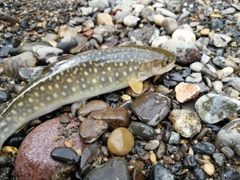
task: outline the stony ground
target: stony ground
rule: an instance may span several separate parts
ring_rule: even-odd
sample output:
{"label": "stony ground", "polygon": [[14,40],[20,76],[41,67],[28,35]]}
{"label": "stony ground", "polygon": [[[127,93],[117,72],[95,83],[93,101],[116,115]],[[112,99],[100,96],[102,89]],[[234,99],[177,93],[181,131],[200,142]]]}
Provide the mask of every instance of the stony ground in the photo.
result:
{"label": "stony ground", "polygon": [[[11,99],[24,87],[40,75],[50,64],[69,59],[79,53],[95,49],[112,48],[121,45],[134,45],[160,47],[168,50],[176,56],[177,60],[173,69],[159,77],[150,78],[144,82],[142,92],[136,93],[130,88],[123,89],[94,97],[84,102],[74,102],[32,121],[26,126],[14,133],[4,144],[0,157],[0,179],[63,179],[132,179],[136,180],[149,179],[155,179],[170,180],[174,179],[189,180],[235,180],[240,179],[240,135],[239,102],[240,88],[239,66],[240,60],[240,3],[236,0],[219,1],[215,0],[105,0],[79,1],[55,0],[51,1],[39,0],[0,0],[0,69],[1,77],[0,102],[4,104]],[[19,118],[27,109],[21,108]],[[51,88],[42,93],[53,93]]]}

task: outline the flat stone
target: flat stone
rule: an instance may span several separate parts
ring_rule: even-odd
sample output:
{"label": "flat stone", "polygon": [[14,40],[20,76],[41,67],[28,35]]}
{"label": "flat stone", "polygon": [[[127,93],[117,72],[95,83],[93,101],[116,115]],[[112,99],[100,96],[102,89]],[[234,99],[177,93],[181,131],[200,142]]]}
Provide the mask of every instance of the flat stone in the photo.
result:
{"label": "flat stone", "polygon": [[184,82],[180,83],[175,87],[176,97],[176,99],[181,103],[187,102],[188,101],[197,97],[200,91],[200,90],[199,86],[194,84],[192,84],[182,83]]}
{"label": "flat stone", "polygon": [[224,118],[228,117],[240,109],[240,102],[237,100],[224,96],[217,94],[206,94],[201,97],[196,101],[195,106],[196,111],[200,118],[206,123],[213,124],[223,120]]}
{"label": "flat stone", "polygon": [[149,141],[155,134],[155,133],[154,129],[150,126],[140,122],[135,122],[133,120],[129,126],[129,130],[137,137],[144,140]]}
{"label": "flat stone", "polygon": [[113,130],[118,127],[127,127],[129,124],[129,116],[128,112],[124,109],[120,107],[116,107],[112,108],[106,108],[102,110],[96,110],[91,113],[88,117],[88,118],[93,119],[104,120],[108,123],[110,131],[111,130]]}
{"label": "flat stone", "polygon": [[222,127],[222,128],[218,133],[215,140],[215,144],[216,148],[220,150],[222,148],[226,146],[226,147],[230,147],[239,157],[240,155],[240,140],[239,142],[240,136],[240,120],[239,118],[234,120],[229,122],[229,123]]}
{"label": "flat stone", "polygon": [[166,168],[161,164],[160,163],[156,163],[152,168],[149,176],[149,179],[154,180],[174,180],[174,175]]}
{"label": "flat stone", "polygon": [[106,179],[106,175],[107,175],[107,179],[111,179],[126,180],[130,180],[128,166],[126,160],[123,158],[117,157],[113,157],[107,162],[101,166],[97,168],[94,169],[85,176],[83,180],[91,180],[102,179]]}
{"label": "flat stone", "polygon": [[50,58],[54,56],[57,56],[63,53],[63,50],[57,48],[45,46],[37,45],[35,46],[33,46],[33,51],[38,60],[45,61]]}
{"label": "flat stone", "polygon": [[105,13],[100,13],[98,14],[97,15],[97,20],[96,21],[99,26],[99,24],[104,25],[109,25],[114,26],[112,19],[112,18],[109,14]]}
{"label": "flat stone", "polygon": [[200,120],[196,113],[185,109],[179,109],[181,110],[175,109],[170,112],[169,118],[173,124],[172,128],[177,132],[181,134],[181,136],[188,138],[190,138],[199,133],[201,129],[201,125]]}
{"label": "flat stone", "polygon": [[215,46],[216,47],[226,47],[228,43],[232,40],[232,38],[224,34],[219,34],[211,33],[209,34],[210,40],[210,44]]}
{"label": "flat stone", "polygon": [[19,55],[7,58],[4,61],[4,71],[6,75],[11,77],[21,79],[21,75],[19,74],[19,70],[22,68],[31,68],[36,66],[37,60],[32,52],[26,52],[19,54]]}
{"label": "flat stone", "polygon": [[[84,149],[85,145],[82,140],[79,136],[77,132],[78,123],[73,120],[65,127],[60,123],[59,118],[54,118],[56,119],[49,120],[41,124],[35,128],[26,136],[21,145],[16,159],[15,166],[15,174],[17,179],[22,180],[31,179],[33,176],[35,180],[46,179],[51,179],[51,175],[56,167],[60,165],[60,162],[54,160],[50,157],[52,150],[58,147],[64,147],[65,139],[71,142],[73,146],[71,147],[76,151],[81,151]],[[74,133],[74,127],[77,130]]]}
{"label": "flat stone", "polygon": [[79,128],[79,134],[82,139],[87,143],[91,143],[97,140],[108,128],[108,123],[106,121],[102,120],[98,120],[86,119],[81,124]]}
{"label": "flat stone", "polygon": [[54,149],[53,150],[51,153],[51,157],[55,160],[66,163],[78,163],[80,159],[80,157],[74,149],[67,147],[58,147]]}
{"label": "flat stone", "polygon": [[155,92],[148,92],[146,93],[145,93],[140,96],[133,101],[132,106],[133,113],[143,122],[149,125],[154,126],[156,125],[164,119],[167,115],[170,110],[170,107],[171,101],[168,97]]}
{"label": "flat stone", "polygon": [[171,34],[177,29],[178,25],[176,20],[172,18],[164,18],[163,22],[162,23],[162,27],[163,27],[169,36]]}

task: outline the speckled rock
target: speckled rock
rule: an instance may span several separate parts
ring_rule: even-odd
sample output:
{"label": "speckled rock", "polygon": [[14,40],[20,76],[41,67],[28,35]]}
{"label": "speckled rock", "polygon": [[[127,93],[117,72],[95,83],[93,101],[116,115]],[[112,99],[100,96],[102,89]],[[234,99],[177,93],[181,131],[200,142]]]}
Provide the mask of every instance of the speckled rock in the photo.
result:
{"label": "speckled rock", "polygon": [[202,60],[201,59],[201,54],[199,50],[197,48],[194,43],[185,41],[177,40],[169,40],[165,42],[164,42],[161,47],[166,49],[170,51],[176,55],[177,57],[177,63],[181,65],[188,65],[194,62]]}
{"label": "speckled rock", "polygon": [[[111,179],[126,180],[130,180],[128,167],[127,163],[124,158],[117,157],[113,157],[107,162],[101,166],[92,170],[85,176],[83,180],[88,180],[105,179]],[[107,178],[106,176],[107,174]]]}
{"label": "speckled rock", "polygon": [[154,126],[156,125],[165,118],[168,113],[170,109],[171,100],[167,97],[155,92],[148,92],[143,94],[134,100],[132,104],[132,109],[135,115],[143,122],[149,125]]}
{"label": "speckled rock", "polygon": [[224,96],[217,94],[206,94],[201,97],[196,101],[195,106],[196,111],[201,119],[205,122],[211,124],[217,123],[218,122],[231,115],[235,112],[240,109],[240,102],[237,100]]}
{"label": "speckled rock", "polygon": [[240,134],[240,119],[236,119],[234,120],[229,122],[229,123],[222,127],[222,128],[218,133],[215,140],[215,145],[217,149],[221,150],[221,148],[225,146],[230,147],[239,157],[240,155],[240,140],[239,142]]}
{"label": "speckled rock", "polygon": [[16,56],[10,57],[4,60],[4,71],[6,74],[7,75],[14,78],[18,78],[21,79],[21,75],[19,74],[19,70],[22,68],[28,68],[35,67],[37,62],[37,60],[32,52],[25,52]]}
{"label": "speckled rock", "polygon": [[[83,149],[85,145],[77,133],[77,127],[78,123],[73,120],[65,127],[59,122],[59,118],[54,118],[56,119],[49,120],[32,130],[26,137],[19,148],[19,152],[17,156],[15,167],[15,174],[18,180],[22,180],[31,179],[33,176],[35,180],[50,179],[51,175],[54,170],[60,163],[52,159],[50,155],[53,149],[59,147],[64,147],[64,141],[67,140],[73,144],[72,148],[77,151]],[[76,130],[74,133],[73,129]]]}
{"label": "speckled rock", "polygon": [[110,130],[113,130],[118,127],[127,127],[129,124],[129,116],[128,112],[124,109],[120,107],[116,107],[114,108],[106,108],[102,110],[96,110],[91,113],[88,117],[88,118],[93,119],[103,120],[107,121]]}
{"label": "speckled rock", "polygon": [[121,127],[120,128],[116,128],[110,135],[108,138],[107,145],[109,151],[114,154],[118,156],[123,156],[129,153],[132,148],[134,145],[134,139],[132,134],[128,129]]}
{"label": "speckled rock", "polygon": [[173,124],[173,129],[179,133],[184,137],[189,138],[193,137],[195,135],[200,132],[201,128],[201,125],[200,120],[195,112],[190,111],[185,109],[177,110],[179,109],[175,109],[170,112],[169,118]]}

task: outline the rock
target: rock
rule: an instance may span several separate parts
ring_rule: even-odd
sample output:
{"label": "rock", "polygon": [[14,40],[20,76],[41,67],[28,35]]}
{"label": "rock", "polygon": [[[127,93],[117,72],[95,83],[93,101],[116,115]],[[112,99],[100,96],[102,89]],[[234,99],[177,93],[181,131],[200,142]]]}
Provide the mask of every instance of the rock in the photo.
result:
{"label": "rock", "polygon": [[19,69],[22,68],[31,68],[36,66],[37,61],[35,57],[32,52],[25,52],[16,56],[10,57],[4,60],[4,71],[6,75],[11,77],[21,79],[21,77],[19,73]]}
{"label": "rock", "polygon": [[199,86],[194,84],[192,84],[182,83],[184,82],[180,83],[175,87],[176,97],[176,99],[181,103],[187,102],[188,101],[197,97],[200,91],[200,90]]}
{"label": "rock", "polygon": [[216,73],[217,74],[219,79],[221,79],[225,77],[230,76],[234,71],[235,70],[231,67],[226,67],[220,70],[217,70]]}
{"label": "rock", "polygon": [[195,144],[192,146],[195,153],[199,153],[205,155],[212,155],[215,151],[216,148],[215,147],[212,143],[206,142],[197,142],[199,143]]}
{"label": "rock", "polygon": [[132,106],[133,113],[143,122],[149,125],[154,126],[156,125],[164,119],[168,113],[170,109],[171,100],[167,97],[155,92],[148,92],[141,95],[133,101]]}
{"label": "rock", "polygon": [[108,138],[107,145],[109,151],[113,154],[119,156],[123,156],[128,154],[134,145],[134,138],[132,134],[128,129],[121,127],[120,128],[116,128],[110,135]]}
{"label": "rock", "polygon": [[50,46],[48,43],[38,42],[32,42],[30,43],[25,43],[19,47],[19,52],[22,53],[27,51],[31,51],[32,53],[33,50],[33,46],[39,45],[51,47]]}
{"label": "rock", "polygon": [[200,120],[195,112],[190,111],[185,109],[177,110],[179,109],[175,109],[170,112],[169,118],[173,124],[173,126],[172,128],[176,131],[181,134],[181,136],[188,138],[192,138],[195,135],[200,132],[201,128],[201,125]]}
{"label": "rock", "polygon": [[143,139],[147,141],[149,141],[155,134],[155,133],[154,129],[150,126],[140,122],[131,122],[131,124],[129,126],[129,130],[136,136],[141,139]]}
{"label": "rock", "polygon": [[65,53],[70,53],[71,49],[75,48],[78,44],[77,40],[74,38],[70,38],[72,39],[63,39],[57,44],[57,48],[60,49]]}
{"label": "rock", "polygon": [[207,174],[210,176],[211,176],[215,173],[215,169],[213,164],[210,162],[206,162],[208,163],[204,163],[203,168],[203,169],[206,173]]}
{"label": "rock", "polygon": [[79,134],[83,141],[87,143],[91,143],[95,141],[106,131],[107,131],[108,127],[108,123],[106,121],[102,120],[98,120],[86,119],[81,124],[79,128]]}
{"label": "rock", "polygon": [[93,11],[93,7],[81,7],[81,11],[83,16],[89,16],[92,12]]}
{"label": "rock", "polygon": [[58,32],[58,36],[61,38],[71,39],[73,37],[77,36],[77,32],[76,28],[71,27],[67,25],[62,25],[61,27],[60,25]]}
{"label": "rock", "polygon": [[65,163],[78,163],[80,159],[80,157],[74,149],[66,147],[58,147],[54,149],[53,149],[51,153],[51,156],[54,160],[59,161]]}
{"label": "rock", "polygon": [[208,77],[212,80],[214,80],[218,79],[218,76],[215,72],[211,71],[211,69],[207,65],[200,62],[195,62],[191,64],[190,67],[193,71],[197,72],[201,72],[202,74],[207,76]]}
{"label": "rock", "polygon": [[11,94],[7,91],[0,89],[0,104],[4,103],[8,101],[12,98]]}
{"label": "rock", "polygon": [[[221,167],[223,166],[225,161],[226,161],[226,159],[223,153],[213,153],[213,155],[212,155],[217,165]],[[216,144],[215,145],[216,147]]]}
{"label": "rock", "polygon": [[205,36],[209,35],[210,31],[210,29],[206,28],[204,30],[203,28],[200,32],[201,35]]}
{"label": "rock", "polygon": [[43,37],[42,40],[44,43],[49,43],[51,41],[56,41],[58,39],[58,35],[57,34],[49,33],[47,34],[45,34],[47,35]]}
{"label": "rock", "polygon": [[154,17],[154,23],[159,26],[162,26],[162,23],[164,19],[164,16],[160,14],[156,14]]}
{"label": "rock", "polygon": [[162,23],[162,27],[163,27],[169,36],[171,34],[177,29],[178,25],[176,20],[172,18],[164,18],[163,22]]}
{"label": "rock", "polygon": [[144,147],[145,150],[150,150],[148,151],[152,150],[155,150],[159,145],[159,141],[157,140],[151,140],[148,142],[147,143]]}
{"label": "rock", "polygon": [[225,29],[224,28],[224,26],[223,19],[222,19],[215,18],[210,21],[210,26],[211,30],[215,30],[214,31],[218,29],[221,30]]}
{"label": "rock", "polygon": [[149,22],[153,22],[154,21],[154,17],[156,13],[155,12],[152,8],[147,7],[147,8],[142,9],[141,13],[141,17]]}
{"label": "rock", "polygon": [[240,134],[239,130],[240,124],[240,119],[236,119],[234,120],[229,122],[229,123],[222,127],[222,128],[218,133],[215,140],[215,144],[216,148],[220,150],[222,148],[226,146],[226,147],[230,147],[239,157],[240,155],[240,141],[239,143]]}
{"label": "rock", "polygon": [[170,11],[165,8],[156,8],[156,12],[159,14],[169,17],[175,19],[177,18],[177,15],[174,13]]}
{"label": "rock", "polygon": [[99,26],[100,24],[103,25],[107,25],[114,26],[112,19],[112,18],[109,14],[103,13],[99,13],[98,15],[97,13],[97,17],[96,21]]}
{"label": "rock", "polygon": [[216,123],[231,115],[240,109],[240,102],[237,100],[224,96],[217,94],[206,94],[201,97],[196,101],[195,106],[196,111],[199,116],[205,123],[212,124]]}
{"label": "rock", "polygon": [[154,47],[159,47],[165,42],[169,39],[168,38],[167,36],[160,36],[156,38],[152,41],[152,42],[151,46]]}
{"label": "rock", "polygon": [[232,40],[232,38],[224,34],[219,34],[211,33],[209,34],[210,40],[210,44],[215,46],[216,47],[226,47],[228,43]]}
{"label": "rock", "polygon": [[175,40],[169,40],[165,42],[164,42],[161,47],[170,51],[177,56],[177,63],[181,65],[188,65],[194,62],[199,61],[200,61],[201,57],[201,53],[200,52],[195,45],[195,43],[185,41]]}
{"label": "rock", "polygon": [[91,113],[88,117],[88,118],[92,119],[103,120],[107,121],[108,125],[109,125],[109,129],[112,130],[116,129],[118,127],[127,127],[129,124],[129,116],[128,112],[124,109],[119,107],[114,107],[116,108],[106,108],[102,110],[96,110]]}
{"label": "rock", "polygon": [[162,158],[166,150],[166,144],[162,141],[160,141],[160,143],[156,151],[156,156],[158,160]]}
{"label": "rock", "polygon": [[174,177],[172,173],[161,164],[160,163],[156,163],[158,164],[153,165],[152,169],[148,178],[148,180],[174,180]]}
{"label": "rock", "polygon": [[[99,167],[94,169],[85,176],[83,180],[91,180],[102,179],[106,179],[106,175],[107,175],[107,179],[111,179],[126,180],[130,180],[128,166],[124,158],[117,157],[113,157],[106,163]],[[112,173],[109,173],[110,172]]]}
{"label": "rock", "polygon": [[96,8],[100,11],[104,11],[107,7],[108,9],[109,5],[108,0],[100,0],[102,1],[96,0],[90,0],[92,1],[88,1],[89,8],[90,7]]}
{"label": "rock", "polygon": [[[60,163],[52,159],[50,155],[53,149],[59,147],[64,147],[64,142],[66,139],[73,144],[72,148],[76,151],[83,150],[85,145],[78,135],[77,130],[78,123],[73,120],[65,127],[59,122],[59,118],[54,118],[56,119],[49,120],[41,124],[34,129],[26,136],[19,149],[15,164],[15,172],[16,178],[20,180],[24,180],[29,179],[33,177],[37,180],[44,179],[50,179],[51,175],[55,169]],[[75,128],[76,132],[73,131]]]}
{"label": "rock", "polygon": [[201,168],[196,167],[195,169],[194,167],[193,173],[196,179],[200,180],[204,180],[207,179],[207,176]]}
{"label": "rock", "polygon": [[184,29],[178,29],[174,31],[172,35],[172,39],[174,40],[178,40],[187,41],[194,42],[196,41],[196,37],[194,33],[188,30]]}
{"label": "rock", "polygon": [[194,73],[190,74],[190,75],[186,77],[185,81],[191,83],[200,83],[202,80],[202,74],[200,73]]}
{"label": "rock", "polygon": [[45,46],[37,45],[35,46],[33,46],[33,51],[38,60],[43,61],[48,61],[46,60],[52,57],[57,56],[63,53],[63,50],[57,48]]}
{"label": "rock", "polygon": [[221,11],[222,16],[223,15],[227,15],[235,13],[236,9],[235,11],[235,8],[231,7],[228,8]]}
{"label": "rock", "polygon": [[136,17],[132,15],[129,15],[125,17],[123,21],[124,25],[125,25],[129,27],[135,27],[140,19],[141,18]]}
{"label": "rock", "polygon": [[93,100],[91,101],[84,106],[79,109],[78,114],[80,116],[87,117],[90,113],[94,111],[101,110],[108,108],[110,108],[110,105],[105,102],[101,100]]}
{"label": "rock", "polygon": [[6,14],[7,13],[1,12],[0,13],[0,20],[10,23],[12,25],[16,25],[14,24],[19,23],[19,20],[16,18]]}

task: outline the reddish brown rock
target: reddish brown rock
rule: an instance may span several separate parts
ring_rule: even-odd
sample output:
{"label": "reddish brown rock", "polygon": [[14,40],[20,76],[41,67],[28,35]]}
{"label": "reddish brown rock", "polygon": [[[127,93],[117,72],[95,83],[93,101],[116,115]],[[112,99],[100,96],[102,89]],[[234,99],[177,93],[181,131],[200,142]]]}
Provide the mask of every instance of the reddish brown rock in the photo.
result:
{"label": "reddish brown rock", "polygon": [[195,98],[199,95],[200,91],[200,89],[198,85],[193,84],[189,84],[182,82],[183,83],[179,83],[175,88],[176,95],[176,99],[181,103],[183,103]]}
{"label": "reddish brown rock", "polygon": [[[56,119],[49,120],[32,130],[26,137],[19,148],[19,152],[16,159],[15,166],[15,175],[18,180],[35,180],[50,179],[52,174],[56,167],[61,163],[56,161],[51,158],[51,151],[55,148],[60,147],[64,147],[64,141],[67,139],[72,142],[73,146],[71,147],[76,151],[84,149],[85,145],[79,136],[79,134],[77,131],[73,133],[72,129],[77,128],[78,123],[72,120],[66,127],[63,127],[61,123],[59,122],[59,118],[54,118]],[[62,133],[62,136],[58,135]],[[64,137],[68,135],[68,138]]]}

